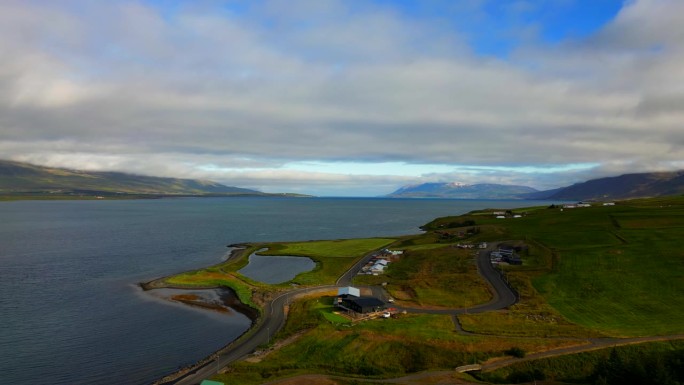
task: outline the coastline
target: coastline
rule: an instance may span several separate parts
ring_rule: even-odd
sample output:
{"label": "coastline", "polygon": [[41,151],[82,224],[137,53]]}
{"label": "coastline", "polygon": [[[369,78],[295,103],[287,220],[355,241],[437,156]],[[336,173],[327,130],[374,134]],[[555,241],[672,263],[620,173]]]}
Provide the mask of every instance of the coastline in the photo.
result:
{"label": "coastline", "polygon": [[200,288],[178,288],[184,290],[214,290],[218,291],[221,301],[221,305],[211,302],[202,301],[202,298],[192,299],[182,299],[171,297],[166,299],[210,311],[226,312],[232,309],[248,317],[251,321],[250,327],[236,338],[212,353],[192,364],[181,367],[173,372],[168,374],[152,383],[152,385],[159,385],[172,384],[190,374],[216,360],[216,358],[230,349],[235,343],[239,341],[251,332],[257,324],[259,320],[259,311],[241,302],[235,293],[231,288],[226,287]]}
{"label": "coastline", "polygon": [[[153,382],[152,385],[163,385],[172,384],[212,362],[218,357],[231,349],[233,345],[237,343],[247,336],[254,332],[255,328],[261,320],[260,310],[241,302],[237,294],[232,288],[223,286],[188,286],[168,284],[164,281],[173,275],[169,275],[144,282],[139,282],[138,285],[143,291],[150,291],[160,289],[195,290],[217,290],[221,299],[221,305],[204,301],[200,298],[194,299],[182,299],[170,297],[166,300],[182,303],[189,306],[193,306],[208,310],[217,311],[226,311],[229,307],[251,319],[251,324],[249,328],[239,336],[208,356],[192,364],[181,367],[175,371]],[[220,264],[243,257],[244,253],[248,248],[250,244],[244,243],[238,244],[231,244],[227,246],[233,248],[228,258]]]}
{"label": "coastline", "polygon": [[[144,282],[139,282],[138,285],[145,291],[164,288],[175,289],[212,289],[219,288],[219,286],[199,286],[193,287],[169,284],[165,282],[166,279],[178,274],[176,273]],[[232,244],[225,246],[233,249],[226,260],[211,266],[217,266],[233,260],[241,258],[249,246],[247,243],[239,243],[237,244]]]}

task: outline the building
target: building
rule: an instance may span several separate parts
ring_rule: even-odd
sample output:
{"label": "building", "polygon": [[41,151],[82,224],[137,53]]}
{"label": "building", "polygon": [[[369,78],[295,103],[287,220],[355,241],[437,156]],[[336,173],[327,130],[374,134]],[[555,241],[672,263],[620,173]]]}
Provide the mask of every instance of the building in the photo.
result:
{"label": "building", "polygon": [[349,286],[347,287],[343,287],[338,289],[338,297],[341,296],[350,296],[360,297],[360,289]]}
{"label": "building", "polygon": [[385,307],[385,303],[379,299],[374,297],[358,297],[360,298],[350,296],[342,299],[340,306],[347,309],[351,310],[357,313],[364,314],[376,312],[383,310]]}

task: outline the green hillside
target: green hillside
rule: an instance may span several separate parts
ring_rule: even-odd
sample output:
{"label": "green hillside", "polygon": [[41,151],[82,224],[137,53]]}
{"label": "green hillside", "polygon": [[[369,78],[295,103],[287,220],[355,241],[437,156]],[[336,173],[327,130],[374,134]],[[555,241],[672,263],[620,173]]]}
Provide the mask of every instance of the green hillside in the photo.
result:
{"label": "green hillside", "polygon": [[553,190],[536,192],[524,195],[528,199],[573,200],[617,200],[680,195],[684,193],[684,171],[677,171],[673,172],[659,172],[628,174],[612,177],[599,178]]}
{"label": "green hillside", "polygon": [[[551,306],[572,322],[614,336],[634,336],[679,333],[684,332],[684,298],[681,294],[684,287],[684,250],[680,244],[684,236],[684,197],[626,201],[613,206],[596,204],[592,207],[564,209],[558,207],[529,211],[520,218],[497,219],[492,214],[481,213],[467,217],[475,221],[489,240],[521,240],[529,244],[540,246],[533,257],[523,258],[524,265],[520,267],[511,266],[507,268],[513,280],[530,279],[535,288]],[[443,218],[428,224],[428,229],[446,229],[455,218]]]}
{"label": "green hillside", "polygon": [[153,177],[114,172],[91,172],[38,166],[25,163],[6,161],[0,161],[0,194],[8,195],[15,194],[63,194],[100,195],[123,194],[162,195],[262,195],[263,193],[253,190],[227,186],[211,181]]}

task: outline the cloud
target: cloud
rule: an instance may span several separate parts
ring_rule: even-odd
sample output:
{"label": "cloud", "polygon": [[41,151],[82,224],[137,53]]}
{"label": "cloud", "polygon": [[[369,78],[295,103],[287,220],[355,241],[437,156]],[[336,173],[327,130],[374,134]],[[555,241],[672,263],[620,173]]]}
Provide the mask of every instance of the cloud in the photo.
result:
{"label": "cloud", "polygon": [[[300,161],[436,163],[455,166],[550,166],[589,162],[604,165],[583,173],[558,173],[556,183],[613,170],[648,167],[675,168],[684,157],[681,102],[684,98],[684,5],[675,0],[643,0],[626,3],[616,18],[592,36],[549,44],[526,38],[507,58],[480,55],[472,44],[472,30],[467,33],[437,17],[415,18],[386,5],[337,1],[239,3],[239,10],[211,2],[183,3],[172,10],[156,3],[56,3],[39,1],[3,2],[0,8],[0,148],[7,157],[78,168],[113,169],[142,173],[215,178],[231,184],[278,190],[294,188],[342,191],[378,191],[393,184],[422,180],[397,173],[383,177],[286,171],[284,165]],[[553,185],[550,175],[541,173],[479,172],[449,174],[449,178]],[[484,3],[476,2],[458,10],[460,18],[481,17]],[[510,14],[526,13],[530,5],[521,1]]]}

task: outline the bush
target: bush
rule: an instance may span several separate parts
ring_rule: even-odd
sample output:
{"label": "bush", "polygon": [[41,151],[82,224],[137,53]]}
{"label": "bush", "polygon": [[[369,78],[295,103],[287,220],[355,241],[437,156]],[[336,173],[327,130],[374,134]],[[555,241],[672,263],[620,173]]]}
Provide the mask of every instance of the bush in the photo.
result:
{"label": "bush", "polygon": [[517,347],[513,347],[503,352],[507,355],[513,356],[514,357],[521,358],[525,357],[526,352],[521,348]]}

